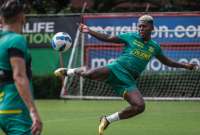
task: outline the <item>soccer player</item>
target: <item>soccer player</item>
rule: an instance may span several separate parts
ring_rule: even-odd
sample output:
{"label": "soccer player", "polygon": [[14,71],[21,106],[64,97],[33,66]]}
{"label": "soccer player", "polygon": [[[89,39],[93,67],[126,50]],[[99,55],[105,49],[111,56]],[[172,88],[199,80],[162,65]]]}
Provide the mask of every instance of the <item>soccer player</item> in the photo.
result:
{"label": "soccer player", "polygon": [[117,94],[121,95],[130,105],[121,111],[112,114],[107,116],[103,116],[100,120],[99,131],[99,135],[102,135],[107,126],[113,122],[116,121],[133,117],[141,113],[145,110],[145,105],[144,100],[141,94],[136,85],[136,80],[144,69],[152,57],[156,57],[159,60],[164,64],[171,67],[183,68],[191,70],[195,68],[195,64],[186,64],[176,62],[170,59],[164,55],[160,45],[151,39],[151,34],[154,27],[153,21],[153,17],[149,15],[144,15],[139,17],[137,26],[139,31],[135,33],[135,32],[120,34],[116,36],[111,36],[96,32],[92,30],[87,26],[83,24],[80,24],[80,29],[82,32],[86,32],[100,40],[107,42],[118,43],[122,43],[124,44],[122,53],[115,61],[110,64],[106,65],[106,66],[93,69],[88,69],[82,68],[72,69],[60,68],[55,71],[55,75],[60,76],[75,74],[79,75],[83,77],[95,80],[104,81],[111,85]]}
{"label": "soccer player", "polygon": [[31,69],[31,57],[29,52],[27,43],[25,39],[21,34],[23,25],[25,22],[25,18],[23,6],[19,2],[19,0],[7,0],[2,6],[1,4],[0,12],[2,23],[3,28],[0,32],[0,128],[4,131],[6,135],[39,135],[42,130],[42,125],[41,120],[33,99],[32,94],[32,85],[31,80],[32,76]]}
{"label": "soccer player", "polygon": [[0,15],[0,31],[2,28],[2,20]]}

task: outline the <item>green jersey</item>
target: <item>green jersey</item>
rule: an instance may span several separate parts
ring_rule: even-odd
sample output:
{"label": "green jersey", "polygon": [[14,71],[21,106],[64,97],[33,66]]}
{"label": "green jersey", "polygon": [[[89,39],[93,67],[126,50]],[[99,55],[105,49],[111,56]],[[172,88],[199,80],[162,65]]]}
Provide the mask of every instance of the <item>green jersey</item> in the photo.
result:
{"label": "green jersey", "polygon": [[[31,59],[30,53],[28,52],[27,43],[24,37],[21,35],[14,32],[10,32],[6,31],[5,32],[1,31],[0,34],[0,68],[1,72],[9,73],[9,78],[12,78],[12,69],[10,61],[10,57],[15,56],[23,57],[23,58],[25,61],[27,69],[26,69],[28,78],[31,78],[31,71],[30,67]],[[25,109],[26,110],[27,109],[23,101],[20,96],[14,83],[14,81],[8,81],[9,83],[1,78],[0,79],[0,114],[13,114],[21,112]]]}
{"label": "green jersey", "polygon": [[160,47],[155,41],[151,40],[150,40],[146,43],[145,44],[143,40],[138,33],[125,33],[127,34],[122,34],[118,35],[118,39],[119,38],[125,42],[125,46],[123,48],[122,54],[113,62],[107,65],[111,72],[110,72],[109,76],[106,81],[108,83],[112,86],[116,93],[123,96],[128,92],[132,91],[137,90],[137,82],[136,80],[137,78],[145,68],[148,63],[153,56],[156,56],[163,55],[162,51]]}
{"label": "green jersey", "polygon": [[126,34],[122,34],[118,35],[118,38],[122,39],[126,44],[125,45],[123,48],[122,54],[117,58],[116,62],[118,63],[128,71],[131,73],[134,71],[140,74],[146,67],[146,66],[152,57],[155,56],[163,55],[163,53],[161,49],[159,44],[152,40],[150,40],[146,43],[145,43],[138,33],[124,33]]}

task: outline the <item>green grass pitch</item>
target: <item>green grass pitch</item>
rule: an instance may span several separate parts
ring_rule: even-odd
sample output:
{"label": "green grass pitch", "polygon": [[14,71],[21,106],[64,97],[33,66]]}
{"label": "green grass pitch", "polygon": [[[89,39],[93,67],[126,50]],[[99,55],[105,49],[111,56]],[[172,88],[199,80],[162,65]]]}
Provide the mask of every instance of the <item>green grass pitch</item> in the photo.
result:
{"label": "green grass pitch", "polygon": [[[116,122],[109,126],[104,135],[200,135],[200,102],[178,101],[146,101],[146,110],[143,114],[139,115],[134,118],[122,121]],[[99,121],[99,116],[112,113],[117,111],[128,105],[125,101],[110,101],[78,100],[65,100],[67,101],[59,100],[40,100],[42,101],[37,101],[37,105],[41,114],[44,124],[44,128],[43,135],[97,135],[97,129]]]}
{"label": "green grass pitch", "polygon": [[[144,113],[130,119],[116,122],[111,124],[105,132],[105,135],[200,135],[200,102],[198,101],[193,102],[187,101],[146,101],[146,109]],[[117,111],[128,105],[125,101],[121,100],[120,101],[82,100],[65,100],[67,101],[59,100],[37,100],[36,103],[42,118],[44,126],[43,133],[42,135],[98,135],[97,129],[99,122],[99,116],[112,113]]]}

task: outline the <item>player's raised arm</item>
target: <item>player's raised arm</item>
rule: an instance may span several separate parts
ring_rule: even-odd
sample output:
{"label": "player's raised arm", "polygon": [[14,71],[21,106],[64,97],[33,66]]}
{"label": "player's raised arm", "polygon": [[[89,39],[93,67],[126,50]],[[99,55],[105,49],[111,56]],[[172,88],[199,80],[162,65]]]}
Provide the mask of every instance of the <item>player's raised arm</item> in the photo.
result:
{"label": "player's raised arm", "polygon": [[180,68],[184,68],[190,70],[196,69],[194,68],[198,65],[194,64],[184,63],[179,63],[175,61],[170,59],[167,57],[163,55],[156,56],[156,58],[162,63],[168,66],[173,67]]}
{"label": "player's raised arm", "polygon": [[84,24],[80,24],[80,26],[79,27],[81,32],[89,33],[91,35],[98,39],[106,42],[119,43],[123,43],[125,42],[116,36],[113,36],[105,34],[91,30],[88,26]]}

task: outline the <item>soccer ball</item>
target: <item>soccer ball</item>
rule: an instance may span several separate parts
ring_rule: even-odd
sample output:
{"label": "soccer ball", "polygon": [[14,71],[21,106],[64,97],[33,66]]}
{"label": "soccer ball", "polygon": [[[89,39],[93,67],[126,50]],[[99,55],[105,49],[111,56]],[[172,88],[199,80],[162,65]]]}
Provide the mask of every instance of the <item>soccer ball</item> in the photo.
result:
{"label": "soccer ball", "polygon": [[64,52],[70,48],[72,44],[72,40],[70,35],[68,33],[64,32],[59,32],[55,34],[52,39],[51,44],[52,48],[56,50],[56,51],[63,52]]}

